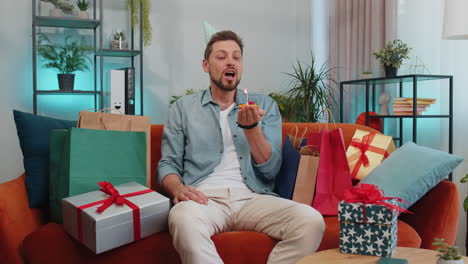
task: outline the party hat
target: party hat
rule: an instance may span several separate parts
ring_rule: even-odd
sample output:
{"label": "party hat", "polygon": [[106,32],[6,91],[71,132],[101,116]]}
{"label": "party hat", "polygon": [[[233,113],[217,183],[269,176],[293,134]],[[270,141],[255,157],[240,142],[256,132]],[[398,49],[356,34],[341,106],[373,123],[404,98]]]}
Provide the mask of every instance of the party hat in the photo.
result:
{"label": "party hat", "polygon": [[208,43],[212,36],[212,35],[216,33],[217,31],[213,26],[205,21],[203,21],[204,27],[205,39],[207,43]]}

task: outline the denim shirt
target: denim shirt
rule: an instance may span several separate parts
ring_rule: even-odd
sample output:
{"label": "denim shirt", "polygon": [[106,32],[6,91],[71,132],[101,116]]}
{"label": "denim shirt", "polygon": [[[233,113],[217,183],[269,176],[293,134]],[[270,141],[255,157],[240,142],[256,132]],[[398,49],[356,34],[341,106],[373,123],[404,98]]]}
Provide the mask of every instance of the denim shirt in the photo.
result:
{"label": "denim shirt", "polygon": [[[220,106],[213,101],[210,89],[198,93],[184,96],[176,101],[170,108],[167,120],[164,125],[162,144],[162,156],[158,168],[158,180],[160,185],[167,174],[177,174],[185,185],[194,185],[200,182],[213,172],[216,166],[220,163],[224,149],[221,128],[219,122]],[[237,126],[238,105],[246,103],[246,96],[238,89],[236,95],[236,103],[228,115],[228,120],[240,165],[241,173],[246,184],[252,191],[263,194],[278,195],[273,192],[276,175],[280,168],[282,160],[282,122],[277,104],[271,97],[259,94],[249,93],[249,101],[253,101],[266,112],[259,124],[266,139],[272,147],[272,154],[268,161],[261,164],[256,164],[250,152],[250,148],[243,130]]]}

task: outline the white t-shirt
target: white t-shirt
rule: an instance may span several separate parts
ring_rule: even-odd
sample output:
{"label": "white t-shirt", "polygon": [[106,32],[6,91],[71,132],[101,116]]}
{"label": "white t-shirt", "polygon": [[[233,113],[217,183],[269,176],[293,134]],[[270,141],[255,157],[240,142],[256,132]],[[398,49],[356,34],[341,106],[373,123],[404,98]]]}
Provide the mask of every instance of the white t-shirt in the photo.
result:
{"label": "white t-shirt", "polygon": [[222,133],[224,150],[221,161],[210,175],[195,186],[195,188],[200,189],[232,188],[240,188],[249,189],[243,180],[237,155],[228,121],[228,115],[234,105],[233,104],[223,111],[220,111],[220,118],[219,120]]}

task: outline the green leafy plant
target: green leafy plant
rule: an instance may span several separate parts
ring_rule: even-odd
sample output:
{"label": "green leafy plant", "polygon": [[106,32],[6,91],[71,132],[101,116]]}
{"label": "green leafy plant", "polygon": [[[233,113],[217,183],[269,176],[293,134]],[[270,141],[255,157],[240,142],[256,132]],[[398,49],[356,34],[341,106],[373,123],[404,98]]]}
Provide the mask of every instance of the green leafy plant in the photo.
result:
{"label": "green leafy plant", "polygon": [[[185,95],[195,94],[196,93],[202,90],[189,89],[185,91]],[[173,98],[170,101],[170,105],[174,103],[176,101],[182,97],[183,96],[178,96],[176,95],[171,97]]]}
{"label": "green leafy plant", "polygon": [[434,238],[434,242],[431,244],[438,247],[435,249],[441,253],[441,254],[438,255],[440,259],[447,260],[458,260],[463,259],[458,250],[458,247],[454,246],[450,246],[446,243],[445,243],[443,238]]}
{"label": "green leafy plant", "polygon": [[380,65],[383,67],[388,66],[396,68],[400,67],[404,59],[409,59],[409,53],[412,48],[409,48],[407,44],[398,39],[396,39],[387,43],[384,48],[379,49],[379,51],[372,54],[379,60]]}
{"label": "green leafy plant", "polygon": [[285,73],[292,78],[288,86],[290,88],[282,93],[273,93],[269,95],[277,102],[284,121],[289,122],[318,122],[319,118],[322,114],[323,109],[330,109],[334,101],[332,89],[332,85],[337,85],[336,81],[331,78],[331,73],[333,69],[328,69],[327,63],[322,64],[319,68],[315,64],[315,58],[312,53],[310,64],[302,64],[298,59],[296,65],[293,65],[293,73]]}
{"label": "green leafy plant", "polygon": [[286,96],[282,94],[278,93],[270,93],[269,96],[273,98],[276,102],[278,106],[280,112],[284,120],[286,120],[285,116],[289,111],[290,104],[289,102],[289,98]]}
{"label": "green leafy plant", "polygon": [[89,5],[89,1],[85,0],[77,0],[77,4],[78,8],[82,11],[86,11],[88,9]]}
{"label": "green leafy plant", "polygon": [[93,48],[89,46],[80,44],[76,41],[70,41],[70,36],[66,37],[63,44],[59,44],[51,43],[48,37],[42,33],[38,33],[38,40],[37,51],[47,62],[44,66],[47,68],[56,68],[61,74],[71,74],[78,71],[90,70],[86,62],[92,62],[89,56]]}
{"label": "green leafy plant", "polygon": [[[463,204],[464,210],[467,211],[468,211],[468,197],[465,197]],[[465,183],[468,182],[468,174],[466,174],[460,181],[461,183]]]}
{"label": "green leafy plant", "polygon": [[140,2],[142,6],[143,26],[143,33],[142,31],[144,46],[147,46],[151,44],[152,34],[152,27],[149,19],[150,9],[150,0],[125,0],[125,4],[128,10],[129,8],[131,12],[131,23],[132,27],[135,27],[139,22],[139,18]]}

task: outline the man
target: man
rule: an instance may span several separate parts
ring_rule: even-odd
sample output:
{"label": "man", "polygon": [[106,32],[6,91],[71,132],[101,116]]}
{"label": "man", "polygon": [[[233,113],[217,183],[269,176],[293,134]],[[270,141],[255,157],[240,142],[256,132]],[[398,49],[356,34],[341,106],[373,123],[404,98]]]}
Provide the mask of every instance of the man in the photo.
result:
{"label": "man", "polygon": [[200,93],[182,97],[171,106],[164,130],[162,148],[162,158],[158,166],[159,182],[172,198],[175,204],[169,215],[169,230],[173,237],[173,243],[184,263],[223,263],[210,237],[217,233],[234,230],[256,231],[265,233],[280,241],[271,252],[268,263],[295,263],[304,256],[313,253],[319,246],[324,230],[323,217],[312,207],[277,197],[273,192],[275,177],[281,165],[281,118],[276,104],[268,95],[250,94],[247,100],[254,101],[256,105],[239,105],[248,103],[245,95],[237,87],[241,79],[243,67],[243,42],[233,31],[222,31],[213,35],[207,45],[202,67],[210,75],[210,88]]}

